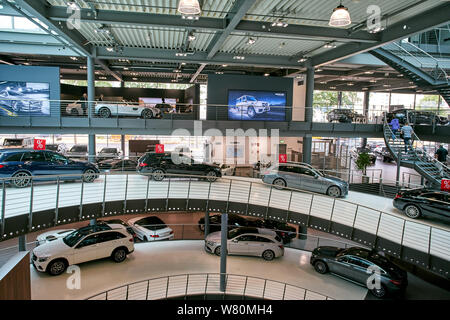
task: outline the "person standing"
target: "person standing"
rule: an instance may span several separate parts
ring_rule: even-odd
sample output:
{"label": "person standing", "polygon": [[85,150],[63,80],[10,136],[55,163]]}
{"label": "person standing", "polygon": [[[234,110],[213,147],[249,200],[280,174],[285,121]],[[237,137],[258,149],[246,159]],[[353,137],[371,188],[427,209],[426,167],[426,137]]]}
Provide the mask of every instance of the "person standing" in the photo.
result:
{"label": "person standing", "polygon": [[104,96],[105,95],[101,94],[98,100],[99,102],[103,102],[104,100]]}
{"label": "person standing", "polygon": [[445,166],[447,161],[448,151],[444,148],[445,147],[441,144],[435,153],[435,157],[438,161],[436,162],[436,166],[438,167],[441,178],[442,177],[444,176],[443,168],[444,164]]}
{"label": "person standing", "polygon": [[399,121],[398,119],[394,117],[389,124],[391,126],[392,134],[393,132],[392,139],[395,140],[396,140],[396,134],[398,131],[400,127]]}
{"label": "person standing", "polygon": [[88,100],[87,93],[83,93],[82,97],[80,98],[81,106],[81,107],[83,111],[83,115],[86,115]]}
{"label": "person standing", "polygon": [[402,133],[405,146],[405,153],[409,152],[408,151],[408,147],[411,148],[411,141],[413,132],[413,128],[410,126],[408,122],[406,122],[404,126],[401,129],[401,133]]}

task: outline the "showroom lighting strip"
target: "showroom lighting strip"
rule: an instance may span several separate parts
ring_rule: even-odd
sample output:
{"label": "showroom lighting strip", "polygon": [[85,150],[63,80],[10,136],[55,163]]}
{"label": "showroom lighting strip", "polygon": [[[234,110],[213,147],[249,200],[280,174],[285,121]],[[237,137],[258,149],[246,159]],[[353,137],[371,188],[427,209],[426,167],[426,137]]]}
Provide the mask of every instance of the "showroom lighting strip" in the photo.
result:
{"label": "showroom lighting strip", "polygon": [[245,56],[237,56],[239,55],[235,56],[232,58],[235,60],[245,60]]}

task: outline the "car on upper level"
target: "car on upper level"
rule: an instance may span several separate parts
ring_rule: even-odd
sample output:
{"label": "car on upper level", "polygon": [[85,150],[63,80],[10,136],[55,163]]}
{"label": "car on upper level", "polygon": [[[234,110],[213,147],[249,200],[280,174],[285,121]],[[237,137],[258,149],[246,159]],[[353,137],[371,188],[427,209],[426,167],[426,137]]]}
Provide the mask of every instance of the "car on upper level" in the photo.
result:
{"label": "car on upper level", "polygon": [[62,274],[68,266],[94,260],[110,257],[114,261],[118,263],[122,262],[126,259],[127,255],[134,251],[134,238],[123,228],[112,228],[107,224],[98,224],[96,225],[84,227],[74,231],[64,237],[43,244],[32,250],[32,264],[39,272],[46,272],[54,276]]}
{"label": "car on upper level", "polygon": [[353,247],[346,249],[329,246],[322,246],[314,249],[311,255],[310,262],[316,271],[321,274],[329,272],[362,286],[367,287],[372,294],[377,298],[381,298],[385,297],[389,294],[403,294],[408,284],[407,273],[388,259],[373,250],[357,247]]}
{"label": "car on upper level", "polygon": [[353,148],[350,152],[353,160],[356,162],[360,154],[365,153],[367,153],[369,157],[370,161],[372,165],[376,163],[377,157],[376,153],[373,150],[366,146],[367,147],[361,147]]}
{"label": "car on upper level", "polygon": [[243,95],[236,100],[236,105],[231,107],[231,111],[242,115],[246,114],[250,118],[252,119],[259,115],[267,113],[270,111],[270,106],[268,102],[262,101],[257,100],[254,96],[248,95]]}
{"label": "car on upper level", "polygon": [[77,144],[75,145],[74,145],[66,152],[66,156],[70,158],[87,159],[88,157],[88,147],[87,145]]}
{"label": "car on upper level", "polygon": [[402,126],[407,122],[413,125],[430,125],[434,122],[439,125],[446,125],[448,122],[448,118],[442,117],[433,112],[429,111],[423,111],[407,109],[402,108],[388,113],[386,115],[387,122],[390,123],[393,118],[397,118]]}
{"label": "car on upper level", "polygon": [[102,148],[98,153],[96,157],[96,160],[99,161],[110,159],[116,159],[120,157],[121,153],[117,148],[109,147],[104,147],[106,148]]}
{"label": "car on upper level", "polygon": [[170,240],[174,239],[174,234],[172,229],[165,224],[158,216],[154,216],[141,217],[143,216],[129,219],[128,223],[136,234],[137,238],[145,242],[149,241]]}
{"label": "car on upper level", "polygon": [[313,192],[322,193],[332,197],[345,197],[348,193],[349,187],[348,182],[334,176],[326,175],[315,169],[311,165],[304,163],[288,162],[276,164],[264,171],[261,176],[263,182],[267,184],[274,185],[275,188],[282,189],[286,187],[291,188],[305,190]]}
{"label": "car on upper level", "polygon": [[[268,229],[247,227],[241,227],[228,231],[227,236],[227,253],[231,255],[239,255],[256,256],[261,257],[265,260],[270,261],[284,255],[284,247],[280,237],[273,231]],[[221,256],[221,231],[217,231],[209,234],[205,240],[205,251]]]}
{"label": "car on upper level", "polygon": [[95,104],[95,114],[100,117],[103,118],[118,117],[116,116],[140,117],[144,119],[149,119],[156,118],[160,117],[161,113],[160,109],[154,107],[138,104],[134,104],[125,100],[120,103],[103,102]]}
{"label": "car on upper level", "polygon": [[[239,215],[232,213],[228,213],[228,224],[229,230],[236,228],[243,227],[255,227],[274,230],[278,236],[280,236],[283,242],[283,243],[287,243],[297,236],[297,230],[291,226],[286,223],[269,219],[249,219]],[[217,214],[209,217],[209,232],[215,232],[221,230],[221,214]],[[199,231],[204,232],[205,224],[205,218],[201,217],[198,222]]]}
{"label": "car on upper level", "polygon": [[1,147],[0,146],[1,149],[16,148],[32,148],[34,143],[33,138],[5,138]]}
{"label": "car on upper level", "polygon": [[137,161],[130,159],[107,159],[109,160],[104,160],[97,163],[98,166],[100,170],[102,170],[106,172],[117,172],[115,171],[123,172],[127,171],[132,172],[136,172],[136,168],[138,164]]}
{"label": "car on upper level", "polygon": [[65,144],[63,143],[58,143],[60,144],[54,143],[56,144],[46,144],[45,148],[50,151],[53,151],[58,153],[63,154],[67,152],[67,148]]}
{"label": "car on upper level", "polygon": [[19,149],[0,149],[0,177],[5,178],[11,178],[5,181],[17,188],[28,187],[32,181],[49,181],[57,179],[66,181],[69,180],[78,180],[82,179],[85,182],[92,182],[98,178],[99,170],[96,165],[91,163],[71,160],[60,154],[50,151],[45,150]]}
{"label": "car on upper level", "polygon": [[436,217],[450,221],[450,193],[426,188],[415,188],[417,189],[400,190],[395,197],[393,201],[393,206],[401,211],[410,218],[415,219],[425,216]]}
{"label": "car on upper level", "polygon": [[151,176],[155,181],[162,181],[169,173],[180,177],[185,176],[197,176],[204,177],[208,181],[213,182],[222,176],[220,168],[218,166],[195,161],[194,159],[187,155],[174,152],[159,153],[149,152],[142,156],[138,161],[137,173],[144,174]]}
{"label": "car on upper level", "polygon": [[354,122],[361,123],[366,123],[364,115],[359,114],[356,112],[350,109],[334,109],[329,112],[328,112],[326,117],[329,122],[337,121],[341,123],[350,123]]}

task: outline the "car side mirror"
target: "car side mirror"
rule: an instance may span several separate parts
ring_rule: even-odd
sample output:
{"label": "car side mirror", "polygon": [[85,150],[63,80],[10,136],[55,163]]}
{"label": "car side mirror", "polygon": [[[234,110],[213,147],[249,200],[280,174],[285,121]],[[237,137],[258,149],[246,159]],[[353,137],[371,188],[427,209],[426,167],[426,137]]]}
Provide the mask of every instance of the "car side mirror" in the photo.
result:
{"label": "car side mirror", "polygon": [[236,243],[239,242],[237,239],[233,239],[232,242]]}
{"label": "car side mirror", "polygon": [[315,179],[319,179],[319,175],[315,175]]}

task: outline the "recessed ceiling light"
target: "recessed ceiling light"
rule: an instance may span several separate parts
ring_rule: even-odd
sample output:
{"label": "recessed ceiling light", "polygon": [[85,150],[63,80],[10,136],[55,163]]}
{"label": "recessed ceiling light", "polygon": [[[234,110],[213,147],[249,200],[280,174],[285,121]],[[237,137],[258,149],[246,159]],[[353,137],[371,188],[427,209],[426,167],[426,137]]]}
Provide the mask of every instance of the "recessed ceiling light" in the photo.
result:
{"label": "recessed ceiling light", "polygon": [[279,20],[275,21],[270,25],[273,27],[281,27],[286,28],[288,25],[288,23],[281,19],[277,19]]}
{"label": "recessed ceiling light", "polygon": [[139,80],[135,77],[133,77],[132,80],[136,80],[134,81]]}
{"label": "recessed ceiling light", "polygon": [[246,58],[243,56],[234,56],[233,59],[238,60],[243,60]]}
{"label": "recessed ceiling light", "polygon": [[248,37],[247,44],[249,45],[253,45],[256,41],[256,39],[250,37],[249,39]]}
{"label": "recessed ceiling light", "polygon": [[368,32],[371,33],[377,33],[382,31],[386,29],[383,27],[375,27],[377,28],[369,29]]}
{"label": "recessed ceiling light", "polygon": [[224,74],[224,72],[220,71],[216,71],[215,74],[222,75],[220,74]]}
{"label": "recessed ceiling light", "polygon": [[188,41],[194,41],[196,38],[195,34],[192,32],[188,35]]}
{"label": "recessed ceiling light", "polygon": [[177,69],[174,69],[173,72],[176,73],[181,73],[181,70]]}
{"label": "recessed ceiling light", "polygon": [[78,58],[73,56],[69,58],[72,60],[75,61],[79,60],[78,59]]}
{"label": "recessed ceiling light", "polygon": [[372,74],[375,72],[371,71],[365,71],[364,74]]}
{"label": "recessed ceiling light", "polygon": [[350,15],[348,9],[341,4],[339,6],[334,9],[329,21],[329,25],[333,27],[343,27],[351,24],[351,20]]}
{"label": "recessed ceiling light", "polygon": [[335,89],[337,88],[334,86],[330,86],[329,88],[334,90]]}
{"label": "recessed ceiling light", "polygon": [[177,52],[175,55],[179,57],[186,57],[187,55],[187,53],[185,52]]}
{"label": "recessed ceiling light", "polygon": [[106,50],[109,52],[113,52],[114,50],[115,49],[111,47],[107,47]]}
{"label": "recessed ceiling light", "polygon": [[127,67],[123,67],[123,70],[129,70],[129,68]]}
{"label": "recessed ceiling light", "polygon": [[306,61],[307,59],[308,58],[303,58],[305,57],[301,58],[297,61],[300,63],[302,63]]}
{"label": "recessed ceiling light", "polygon": [[372,83],[376,83],[378,81],[373,79],[369,81]]}
{"label": "recessed ceiling light", "polygon": [[324,70],[320,68],[318,68],[317,67],[316,72],[320,72]]}
{"label": "recessed ceiling light", "polygon": [[181,63],[182,67],[183,66],[187,64],[184,62]]}
{"label": "recessed ceiling light", "polygon": [[224,67],[224,68],[229,66],[227,64],[223,64],[222,67]]}
{"label": "recessed ceiling light", "polygon": [[182,15],[182,19],[189,20],[199,20],[199,16],[197,15]]}
{"label": "recessed ceiling light", "polygon": [[346,85],[350,86],[354,86],[354,83],[349,83]]}
{"label": "recessed ceiling light", "polygon": [[269,73],[265,73],[264,76],[267,77],[271,75]]}
{"label": "recessed ceiling light", "polygon": [[324,48],[336,48],[336,45],[333,43],[328,43],[324,45]]}
{"label": "recessed ceiling light", "polygon": [[369,89],[367,87],[363,87],[362,90],[365,91]]}

